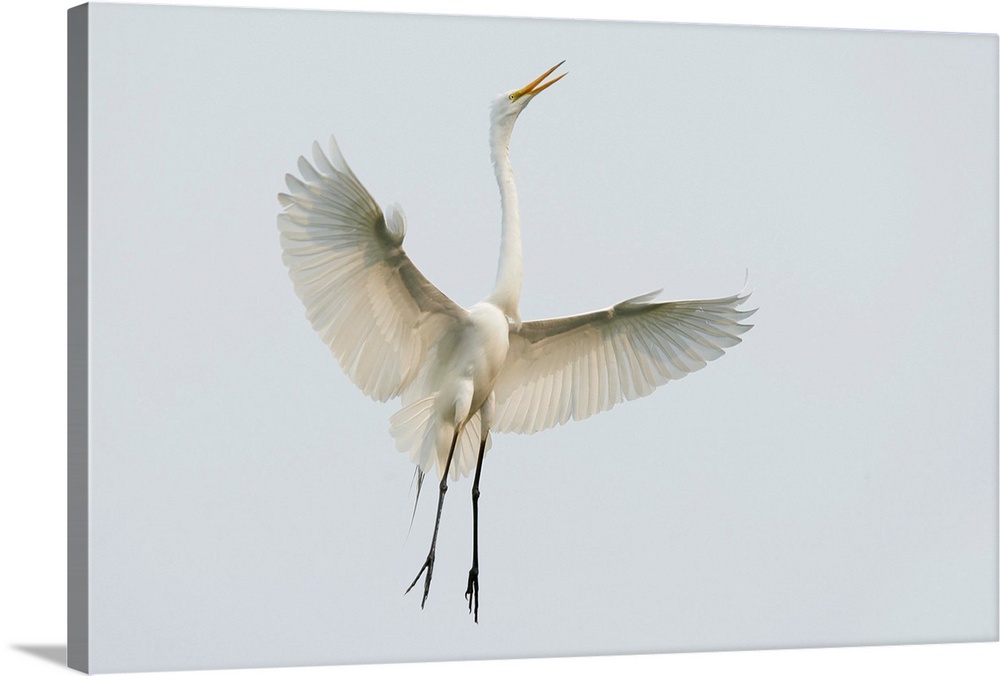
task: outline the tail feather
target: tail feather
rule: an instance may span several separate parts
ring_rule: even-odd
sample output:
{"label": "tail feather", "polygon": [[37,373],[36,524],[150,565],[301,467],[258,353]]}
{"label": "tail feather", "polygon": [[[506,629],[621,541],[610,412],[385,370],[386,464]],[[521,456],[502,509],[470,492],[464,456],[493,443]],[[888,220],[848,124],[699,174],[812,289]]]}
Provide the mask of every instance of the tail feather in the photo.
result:
{"label": "tail feather", "polygon": [[407,454],[423,474],[428,474],[434,463],[440,430],[434,412],[435,397],[433,395],[416,401],[399,410],[390,419],[390,432],[396,443],[397,450]]}
{"label": "tail feather", "polygon": [[[396,412],[390,419],[390,432],[395,440],[397,450],[408,455],[411,461],[416,464],[420,473],[418,477],[429,474],[437,462],[437,475],[441,477],[454,431],[454,424],[435,415],[435,396],[431,395],[413,402]],[[467,475],[476,465],[481,436],[481,418],[478,412],[466,423],[459,436],[449,474],[451,481]],[[491,447],[491,439],[487,438],[486,451]]]}
{"label": "tail feather", "polygon": [[[460,436],[456,450],[450,475],[453,480],[457,479],[459,475],[466,476],[475,468],[481,440],[481,415],[477,412],[466,424]],[[492,436],[488,435],[484,453],[490,449],[492,444]]]}

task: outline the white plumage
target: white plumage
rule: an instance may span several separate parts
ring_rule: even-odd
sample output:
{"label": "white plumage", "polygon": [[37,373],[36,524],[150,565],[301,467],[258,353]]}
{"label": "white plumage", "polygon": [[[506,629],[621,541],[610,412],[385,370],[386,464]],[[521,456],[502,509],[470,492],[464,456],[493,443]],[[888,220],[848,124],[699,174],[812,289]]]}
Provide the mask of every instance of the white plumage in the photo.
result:
{"label": "white plumage", "polygon": [[[754,313],[737,309],[749,298],[749,291],[718,299],[652,302],[657,292],[633,298],[598,312],[522,323],[518,310],[521,284],[521,243],[516,192],[509,157],[509,143],[515,120],[530,100],[566,74],[541,84],[561,63],[528,85],[498,98],[491,108],[490,149],[502,201],[501,248],[496,287],[487,299],[465,310],[426,280],[402,249],[407,224],[401,208],[392,204],[384,213],[347,164],[332,137],[328,157],[314,142],[312,163],[301,157],[297,166],[302,179],[287,175],[288,193],[278,195],[284,211],[278,218],[283,258],[311,324],[334,354],[346,374],[364,393],[381,402],[400,396],[403,406],[389,421],[396,446],[418,466],[421,477],[436,467],[440,481],[438,524],[448,479],[466,475],[476,467],[472,506],[477,517],[478,482],[490,431],[531,433],[606,410],[621,402],[650,394],[656,387],[700,369],[737,343],[750,325],[739,323]],[[476,536],[467,592],[470,610],[478,609],[478,549]],[[429,590],[437,534],[436,522],[430,553],[414,583],[427,571],[422,606]]]}
{"label": "white plumage", "polygon": [[572,420],[581,420],[620,403],[650,394],[656,387],[695,371],[723,354],[723,350],[740,342],[739,336],[751,327],[738,322],[754,313],[737,309],[750,295],[746,292],[723,298],[688,301],[649,302],[659,291],[622,302],[603,311],[542,321],[525,322],[519,331],[510,333],[510,345],[502,371],[495,386],[498,407],[492,429],[501,432],[533,433]]}

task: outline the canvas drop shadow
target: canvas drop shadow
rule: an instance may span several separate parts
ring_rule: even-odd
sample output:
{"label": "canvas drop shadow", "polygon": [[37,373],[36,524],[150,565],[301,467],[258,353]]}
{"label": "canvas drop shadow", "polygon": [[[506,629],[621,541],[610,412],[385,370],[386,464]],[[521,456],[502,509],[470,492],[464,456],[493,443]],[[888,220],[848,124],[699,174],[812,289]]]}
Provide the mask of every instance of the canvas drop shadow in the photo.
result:
{"label": "canvas drop shadow", "polygon": [[12,645],[11,647],[42,659],[66,667],[67,645],[45,644],[43,645]]}

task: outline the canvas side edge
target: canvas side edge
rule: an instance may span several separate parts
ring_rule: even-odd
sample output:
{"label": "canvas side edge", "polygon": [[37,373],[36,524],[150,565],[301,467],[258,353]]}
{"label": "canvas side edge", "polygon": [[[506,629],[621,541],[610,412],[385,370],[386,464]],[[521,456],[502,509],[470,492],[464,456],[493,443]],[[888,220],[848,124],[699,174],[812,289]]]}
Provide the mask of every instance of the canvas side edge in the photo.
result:
{"label": "canvas side edge", "polygon": [[67,15],[67,480],[67,667],[84,672],[89,672],[89,456],[88,286],[89,194],[88,154],[88,51],[89,7],[85,4],[68,9]]}

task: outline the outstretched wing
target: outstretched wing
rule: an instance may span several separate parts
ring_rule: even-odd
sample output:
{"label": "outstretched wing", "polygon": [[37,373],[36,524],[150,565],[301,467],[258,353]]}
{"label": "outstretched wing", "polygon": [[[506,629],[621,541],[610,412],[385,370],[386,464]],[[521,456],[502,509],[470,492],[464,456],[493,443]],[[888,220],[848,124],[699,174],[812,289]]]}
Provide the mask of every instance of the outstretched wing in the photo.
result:
{"label": "outstretched wing", "polygon": [[429,347],[456,321],[462,321],[467,312],[440,291],[422,275],[402,249],[406,221],[398,208],[390,209],[388,219],[349,167],[331,136],[329,160],[317,143],[313,143],[314,166],[301,156],[297,165],[302,179],[286,175],[289,193],[277,196],[285,211],[277,217],[283,255],[297,294],[305,306],[309,320],[352,381],[371,397],[382,402],[401,393],[417,374]]}
{"label": "outstretched wing", "polygon": [[747,290],[726,298],[665,302],[649,302],[659,291],[628,300],[605,310],[573,316],[523,323],[519,331],[511,330],[509,352],[495,387],[497,406],[493,429],[500,432],[533,433],[573,419],[579,420],[608,409],[621,402],[650,394],[657,387],[701,368],[724,353],[724,349],[742,342],[739,336],[753,326],[739,323],[756,312],[737,310],[751,295]]}

